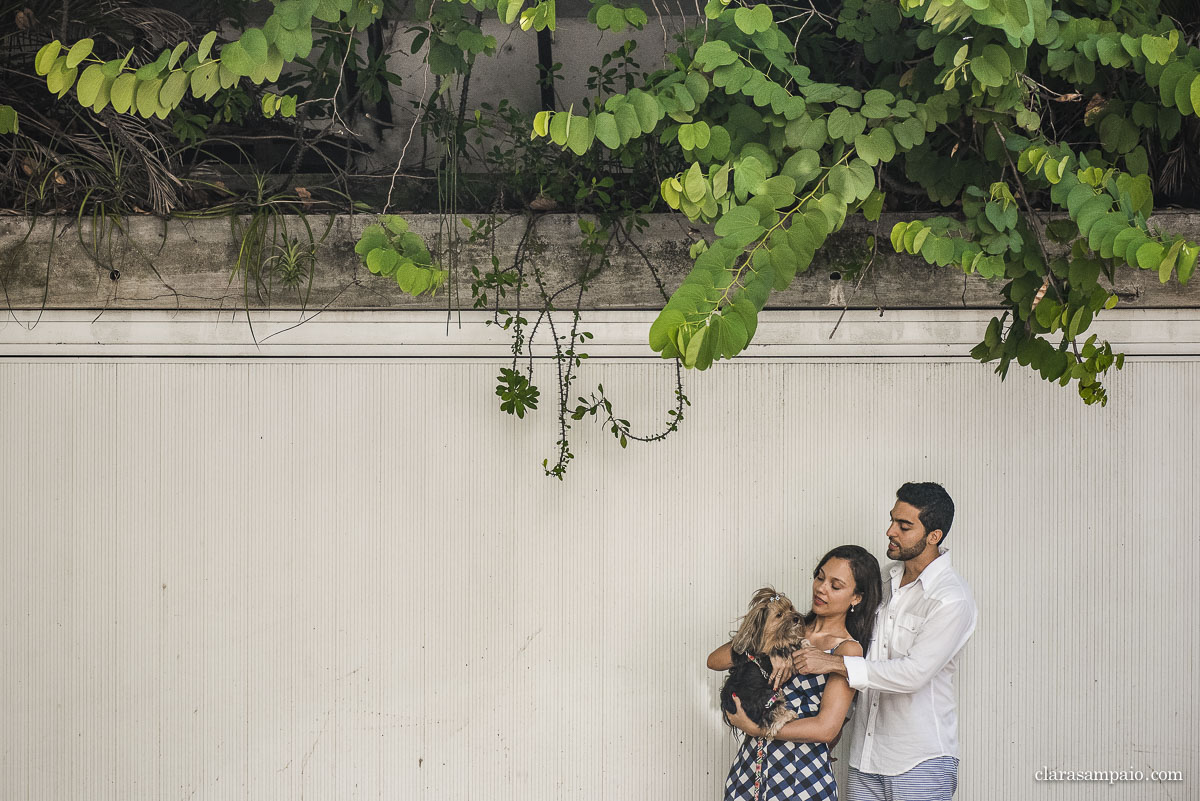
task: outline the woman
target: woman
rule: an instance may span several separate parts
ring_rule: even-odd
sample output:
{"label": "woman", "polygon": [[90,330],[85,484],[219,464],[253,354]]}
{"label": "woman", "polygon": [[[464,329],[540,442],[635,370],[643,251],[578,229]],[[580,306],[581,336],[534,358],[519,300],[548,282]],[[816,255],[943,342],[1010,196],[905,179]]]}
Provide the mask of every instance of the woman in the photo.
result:
{"label": "woman", "polygon": [[[772,680],[777,688],[782,686],[784,699],[800,717],[784,725],[774,739],[765,739],[762,732],[744,713],[735,695],[736,713],[727,716],[730,723],[746,734],[725,782],[725,801],[772,801],[782,799],[836,801],[837,791],[829,756],[830,748],[838,740],[855,692],[840,675],[792,675],[791,659],[772,657]],[[876,610],[881,600],[881,580],[878,562],[869,552],[858,546],[837,546],[823,557],[813,574],[812,609],[804,619],[806,639],[816,648],[841,655],[863,656],[863,643],[869,644]],[[728,670],[734,665],[731,643],[724,644],[709,655],[707,665],[712,670]]]}

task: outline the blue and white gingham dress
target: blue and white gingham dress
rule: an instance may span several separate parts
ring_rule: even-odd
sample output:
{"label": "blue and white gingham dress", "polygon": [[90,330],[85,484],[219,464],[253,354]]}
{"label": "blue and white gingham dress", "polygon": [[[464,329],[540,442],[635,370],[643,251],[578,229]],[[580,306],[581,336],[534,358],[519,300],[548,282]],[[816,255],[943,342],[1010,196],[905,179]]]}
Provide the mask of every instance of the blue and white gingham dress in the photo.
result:
{"label": "blue and white gingham dress", "polygon": [[[769,740],[766,744],[758,801],[837,801],[837,788],[829,758],[829,746],[824,743],[804,743]],[[752,801],[755,797],[755,765],[759,740],[747,736],[739,749],[725,783],[725,801]],[[817,716],[826,680],[826,675],[797,674],[783,688],[785,701],[801,718]]]}

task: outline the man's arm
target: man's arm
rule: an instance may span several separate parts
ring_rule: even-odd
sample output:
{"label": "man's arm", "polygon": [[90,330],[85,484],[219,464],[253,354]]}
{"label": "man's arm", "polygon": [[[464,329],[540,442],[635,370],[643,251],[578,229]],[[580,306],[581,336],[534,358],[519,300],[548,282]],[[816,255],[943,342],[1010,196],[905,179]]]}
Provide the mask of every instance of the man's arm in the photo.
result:
{"label": "man's arm", "polygon": [[975,628],[977,617],[973,604],[965,599],[945,602],[930,614],[915,639],[908,655],[887,660],[869,662],[861,657],[840,657],[806,649],[795,654],[796,671],[804,673],[832,673],[845,676],[850,686],[857,690],[872,689],[889,693],[911,693],[928,683],[954,656],[963,646]]}

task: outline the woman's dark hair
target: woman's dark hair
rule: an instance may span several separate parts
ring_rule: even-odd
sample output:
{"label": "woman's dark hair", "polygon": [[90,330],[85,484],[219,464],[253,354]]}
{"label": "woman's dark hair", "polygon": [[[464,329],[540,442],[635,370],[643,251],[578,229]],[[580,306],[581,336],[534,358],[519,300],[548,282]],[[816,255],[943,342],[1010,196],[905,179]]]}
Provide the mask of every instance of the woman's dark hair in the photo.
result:
{"label": "woman's dark hair", "polygon": [[[848,610],[846,616],[847,631],[862,647],[865,655],[870,646],[876,613],[882,598],[882,585],[880,567],[876,558],[864,548],[854,545],[843,545],[830,550],[821,560],[813,572],[814,579],[831,558],[845,559],[850,565],[855,584],[854,592],[863,596],[852,612]],[[811,611],[804,618],[806,625],[811,625],[815,620],[815,612]]]}
{"label": "woman's dark hair", "polygon": [[897,492],[897,500],[915,507],[918,511],[918,516],[927,533],[936,530],[942,530],[942,542],[948,536],[954,516],[954,503],[942,485],[932,482],[904,483]]}

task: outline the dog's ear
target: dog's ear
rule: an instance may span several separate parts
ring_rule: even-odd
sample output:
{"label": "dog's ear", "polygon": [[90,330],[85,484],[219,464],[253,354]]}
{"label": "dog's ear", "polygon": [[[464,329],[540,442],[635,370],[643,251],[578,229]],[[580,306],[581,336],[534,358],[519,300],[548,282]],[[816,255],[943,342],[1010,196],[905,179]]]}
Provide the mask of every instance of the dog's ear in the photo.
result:
{"label": "dog's ear", "polygon": [[752,597],[747,613],[742,619],[731,641],[731,647],[733,651],[740,653],[757,650],[757,646],[761,643],[769,604],[776,593],[772,587],[765,587],[756,591]]}

